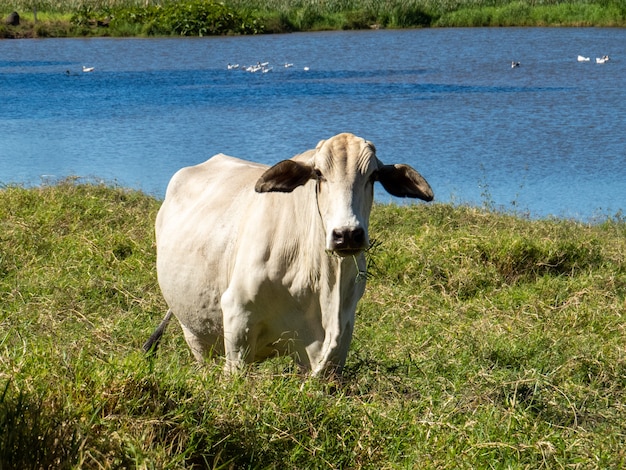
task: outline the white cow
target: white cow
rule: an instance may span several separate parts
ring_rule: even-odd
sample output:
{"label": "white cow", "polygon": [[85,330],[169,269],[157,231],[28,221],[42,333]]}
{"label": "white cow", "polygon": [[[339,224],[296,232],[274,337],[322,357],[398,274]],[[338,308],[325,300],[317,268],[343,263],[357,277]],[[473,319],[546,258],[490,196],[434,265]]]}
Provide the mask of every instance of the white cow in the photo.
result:
{"label": "white cow", "polygon": [[392,195],[432,200],[434,196],[429,185],[419,173],[407,165],[385,165],[377,158],[373,144],[351,134],[340,134],[318,144],[316,148],[270,167],[219,154],[201,164],[179,170],[169,183],[165,199],[156,219],[157,267],[159,284],[169,307],[168,314],[144,347],[147,352],[155,348],[172,314],[178,318],[187,342],[198,362],[215,354],[225,354],[225,369],[230,372],[239,369],[242,365],[278,355],[291,354],[302,368],[314,374],[340,372],[345,362],[352,336],[356,306],[364,291],[365,251],[369,246],[368,225],[376,180]]}

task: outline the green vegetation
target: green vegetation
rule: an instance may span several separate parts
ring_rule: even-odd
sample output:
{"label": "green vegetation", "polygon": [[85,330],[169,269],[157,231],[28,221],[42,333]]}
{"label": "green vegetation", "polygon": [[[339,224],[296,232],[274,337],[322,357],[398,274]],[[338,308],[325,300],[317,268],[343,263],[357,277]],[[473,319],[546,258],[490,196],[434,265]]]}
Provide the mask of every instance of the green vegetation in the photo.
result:
{"label": "green vegetation", "polygon": [[336,1],[308,0],[76,0],[0,0],[0,14],[3,18],[15,10],[23,17],[20,26],[0,25],[0,37],[30,37],[99,35],[103,36],[170,35],[199,36],[210,35],[276,33],[296,31],[380,28],[401,28],[459,26],[626,26],[626,3],[622,0],[407,0],[340,0]]}
{"label": "green vegetation", "polygon": [[139,192],[109,186],[66,181],[40,188],[4,187],[0,196],[0,469],[11,468],[354,468],[380,469],[399,468],[623,468],[626,464],[626,320],[626,222],[618,216],[593,225],[564,220],[530,220],[492,210],[440,204],[401,207],[377,205],[373,210],[371,233],[377,240],[370,252],[369,286],[358,310],[354,339],[343,380],[319,381],[299,376],[288,359],[270,360],[233,379],[221,376],[220,363],[199,367],[194,363],[177,324],[170,326],[157,357],[148,361],[139,350],[166,310],[156,282],[153,222],[160,202]]}

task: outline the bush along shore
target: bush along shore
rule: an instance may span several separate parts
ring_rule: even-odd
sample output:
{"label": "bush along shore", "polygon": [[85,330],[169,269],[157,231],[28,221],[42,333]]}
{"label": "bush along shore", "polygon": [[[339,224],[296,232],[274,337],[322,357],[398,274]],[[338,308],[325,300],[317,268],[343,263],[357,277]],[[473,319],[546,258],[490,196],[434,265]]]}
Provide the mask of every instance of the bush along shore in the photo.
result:
{"label": "bush along shore", "polygon": [[593,224],[557,219],[535,220],[479,208],[441,204],[404,206],[374,205],[370,229],[376,241],[368,253],[368,289],[358,308],[354,336],[343,379],[315,380],[301,376],[288,358],[270,360],[234,377],[223,377],[221,360],[200,367],[194,362],[177,323],[171,325],[155,358],[144,358],[140,348],[167,310],[156,281],[153,225],[160,201],[142,193],[105,185],[65,181],[40,188],[4,187],[0,195],[0,469],[227,468],[473,469],[478,468],[624,468],[626,464],[626,319],[626,222],[619,215]]}
{"label": "bush along shore", "polygon": [[302,0],[226,0],[222,2],[213,0],[103,0],[94,2],[85,0],[69,2],[50,0],[0,0],[0,37],[8,38],[27,37],[118,36],[192,36],[275,33],[302,31],[388,28],[498,26],[626,26],[626,3],[620,0],[450,0],[446,1],[424,0],[344,0],[340,1]]}

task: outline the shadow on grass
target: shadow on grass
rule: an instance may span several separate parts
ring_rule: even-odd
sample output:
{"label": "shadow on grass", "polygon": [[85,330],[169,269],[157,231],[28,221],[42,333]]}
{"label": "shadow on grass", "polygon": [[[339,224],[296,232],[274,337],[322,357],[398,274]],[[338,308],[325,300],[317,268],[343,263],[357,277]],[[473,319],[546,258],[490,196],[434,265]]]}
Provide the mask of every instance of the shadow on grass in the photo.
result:
{"label": "shadow on grass", "polygon": [[11,383],[7,382],[0,396],[0,469],[35,468],[68,468],[77,463],[77,457],[80,444],[77,428],[67,419],[62,410],[58,410],[58,404],[45,404],[38,398],[22,392],[16,392],[12,390]]}

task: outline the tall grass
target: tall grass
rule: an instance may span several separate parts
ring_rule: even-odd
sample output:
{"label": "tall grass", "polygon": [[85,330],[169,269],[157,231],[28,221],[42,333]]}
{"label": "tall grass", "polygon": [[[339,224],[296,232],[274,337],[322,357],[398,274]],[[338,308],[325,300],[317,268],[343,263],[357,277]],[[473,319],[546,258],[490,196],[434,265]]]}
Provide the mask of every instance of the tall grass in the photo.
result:
{"label": "tall grass", "polygon": [[[300,0],[271,0],[260,2],[256,0],[228,0],[228,4],[236,8],[258,13],[262,17],[276,12],[296,29],[338,29],[324,19],[341,14],[342,21],[334,21],[347,30],[352,24],[362,28],[372,27],[405,28],[431,26],[533,26],[558,25],[578,26],[583,25],[608,26],[622,26],[626,24],[626,3],[614,0],[447,0],[442,1],[430,0],[341,0],[332,2]],[[309,21],[298,20],[298,15],[307,17]]]}
{"label": "tall grass", "polygon": [[626,5],[615,3],[606,4],[581,2],[575,3],[535,4],[524,1],[516,1],[508,3],[489,6],[482,6],[478,8],[468,7],[462,7],[456,10],[442,14],[435,22],[433,26],[468,26],[472,27],[483,26],[618,26],[626,24]]}
{"label": "tall grass", "polygon": [[104,185],[65,181],[40,188],[4,187],[0,197],[0,468],[383,468],[619,468],[626,465],[626,321],[626,222],[617,217],[592,225],[564,220],[531,220],[481,209],[440,204],[404,207],[376,205],[373,210],[371,235],[378,241],[368,254],[370,270],[367,292],[358,309],[355,335],[342,380],[318,381],[299,376],[289,359],[267,361],[234,378],[223,377],[220,363],[196,366],[176,325],[168,331],[156,359],[148,360],[138,351],[166,310],[156,282],[153,222],[160,202],[139,192]]}
{"label": "tall grass", "polygon": [[[24,18],[24,26],[16,28],[0,25],[0,36],[57,35],[182,35],[279,33],[293,31],[381,28],[409,28],[435,26],[626,26],[626,3],[619,0],[403,0],[267,0],[225,0],[221,2],[192,0],[0,0],[0,16],[17,10]],[[38,16],[41,12],[64,16],[66,25],[55,25]],[[229,15],[237,28],[224,19],[223,10]],[[214,27],[224,22],[228,23],[226,28]],[[174,28],[182,22],[188,23],[179,28]]]}

